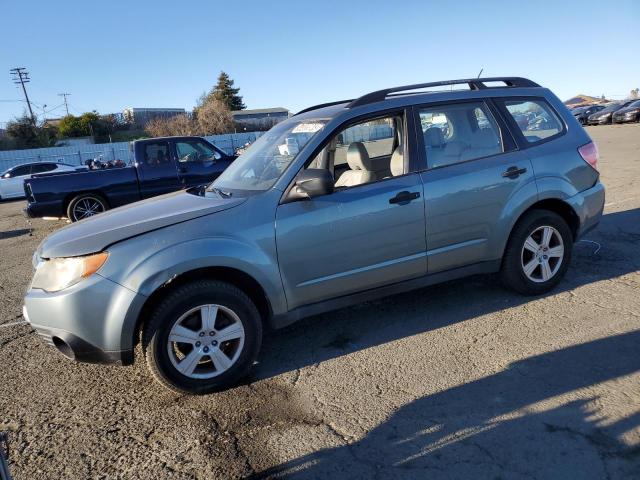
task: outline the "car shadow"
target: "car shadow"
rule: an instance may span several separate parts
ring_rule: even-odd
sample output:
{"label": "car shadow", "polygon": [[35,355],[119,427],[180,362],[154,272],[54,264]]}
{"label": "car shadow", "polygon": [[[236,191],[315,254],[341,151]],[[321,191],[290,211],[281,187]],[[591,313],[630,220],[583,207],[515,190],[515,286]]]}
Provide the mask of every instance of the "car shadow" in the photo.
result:
{"label": "car shadow", "polygon": [[[284,329],[268,333],[265,337],[259,362],[248,382],[264,379],[358,351],[460,322],[471,321],[484,315],[518,306],[539,298],[519,295],[502,287],[494,274],[471,277],[413,291],[308,318]],[[640,242],[640,208],[604,215],[599,226],[582,241],[575,244],[571,266],[564,280],[551,292],[543,297],[557,297],[560,302],[564,294],[584,285],[615,278],[640,269],[640,257],[637,250]]]}
{"label": "car shadow", "polygon": [[14,229],[16,230],[11,230],[4,232],[0,232],[0,240],[12,238],[17,237],[24,235],[31,235],[33,230],[29,229]]}
{"label": "car shadow", "polygon": [[[517,361],[498,373],[418,399],[400,408],[389,418],[358,441],[333,448],[322,449],[255,474],[253,478],[473,478],[477,479],[492,478],[637,478],[640,473],[640,446],[629,446],[621,439],[622,435],[640,426],[640,412],[612,422],[598,409],[599,399],[588,391],[588,387],[636,373],[640,370],[640,329],[584,343]],[[583,390],[571,399],[562,399],[563,394]],[[547,401],[553,398],[555,406],[549,407]]]}

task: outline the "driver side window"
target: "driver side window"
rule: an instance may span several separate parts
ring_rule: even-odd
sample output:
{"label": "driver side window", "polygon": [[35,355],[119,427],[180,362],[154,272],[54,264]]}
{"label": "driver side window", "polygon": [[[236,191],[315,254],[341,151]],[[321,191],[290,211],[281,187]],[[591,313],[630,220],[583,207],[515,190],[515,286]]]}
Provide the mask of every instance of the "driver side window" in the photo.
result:
{"label": "driver side window", "polygon": [[214,161],[221,158],[220,154],[203,142],[195,141],[184,141],[180,142],[176,142],[176,148],[179,162],[197,162]]}
{"label": "driver side window", "polygon": [[350,125],[338,132],[311,162],[306,168],[327,168],[335,180],[335,188],[346,188],[373,182],[404,174],[404,154],[403,115],[389,115],[363,121]]}

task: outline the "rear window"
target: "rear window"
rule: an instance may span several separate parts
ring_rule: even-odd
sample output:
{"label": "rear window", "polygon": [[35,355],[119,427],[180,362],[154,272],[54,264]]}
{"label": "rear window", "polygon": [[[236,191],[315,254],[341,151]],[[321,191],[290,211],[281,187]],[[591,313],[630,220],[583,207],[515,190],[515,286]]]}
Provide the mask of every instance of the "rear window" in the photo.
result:
{"label": "rear window", "polygon": [[526,100],[504,100],[504,104],[508,112],[513,118],[528,143],[536,143],[561,133],[563,129],[561,122],[553,110],[544,100],[538,99],[528,99]]}

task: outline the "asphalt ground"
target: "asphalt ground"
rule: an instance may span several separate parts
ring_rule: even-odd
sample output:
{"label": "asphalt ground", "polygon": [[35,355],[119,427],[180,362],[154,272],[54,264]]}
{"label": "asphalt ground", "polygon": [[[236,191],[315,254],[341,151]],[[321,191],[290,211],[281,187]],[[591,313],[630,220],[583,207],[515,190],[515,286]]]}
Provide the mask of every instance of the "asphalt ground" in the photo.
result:
{"label": "asphalt ground", "polygon": [[11,433],[11,470],[16,479],[160,478],[197,479],[256,477],[327,479],[377,478],[600,479],[640,479],[640,124],[587,128],[600,147],[602,179],[607,188],[606,212],[599,228],[575,246],[573,262],[565,279],[553,293],[539,298],[523,297],[503,289],[492,276],[474,277],[375,301],[308,319],[267,336],[258,364],[245,384],[220,394],[192,397],[171,394],[152,380],[139,356],[133,367],[74,364],[42,342],[27,325],[8,325],[21,320],[22,298],[32,274],[31,257],[40,240],[64,223],[22,218],[23,201],[0,202],[0,429]]}

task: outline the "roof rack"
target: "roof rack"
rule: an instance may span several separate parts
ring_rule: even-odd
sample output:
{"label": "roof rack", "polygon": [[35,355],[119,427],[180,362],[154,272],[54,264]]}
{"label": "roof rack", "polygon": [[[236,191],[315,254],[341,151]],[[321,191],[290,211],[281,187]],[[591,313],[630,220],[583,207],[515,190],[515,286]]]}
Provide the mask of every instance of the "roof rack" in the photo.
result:
{"label": "roof rack", "polygon": [[304,109],[294,114],[293,116],[299,115],[303,113],[322,108],[336,105],[349,102],[353,102],[355,100],[351,99],[346,99],[348,100],[344,100],[331,102],[315,105]]}
{"label": "roof rack", "polygon": [[[505,88],[501,86],[497,87],[493,87],[485,85],[486,82],[504,82],[506,87],[541,87],[538,84],[528,79],[520,77],[490,77],[486,78],[479,78],[450,80],[409,85],[389,88],[372,92],[351,101],[346,108],[351,108],[385,100],[390,93],[407,91],[431,87],[461,84],[467,84],[470,90],[478,90],[490,88]],[[318,108],[313,106],[311,109]],[[327,106],[332,104],[325,104]]]}

